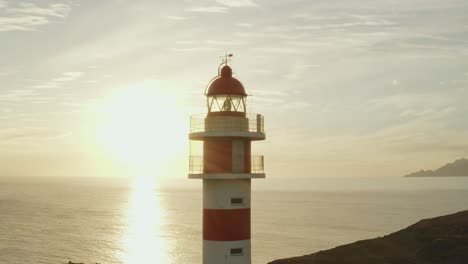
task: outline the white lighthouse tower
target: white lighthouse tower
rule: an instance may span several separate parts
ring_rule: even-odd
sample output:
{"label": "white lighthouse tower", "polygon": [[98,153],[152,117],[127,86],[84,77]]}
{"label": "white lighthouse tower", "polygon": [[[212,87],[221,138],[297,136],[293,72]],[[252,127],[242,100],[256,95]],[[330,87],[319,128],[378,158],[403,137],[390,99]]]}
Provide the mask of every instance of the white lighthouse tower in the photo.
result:
{"label": "white lighthouse tower", "polygon": [[241,82],[232,76],[232,70],[225,59],[218,70],[218,75],[210,82],[205,91],[207,102],[208,114],[201,116],[192,116],[189,138],[193,141],[201,141],[203,145],[203,156],[190,156],[190,166],[189,179],[203,179],[203,264],[251,264],[251,178],[265,178],[263,156],[251,156],[251,141],[265,139],[263,116],[258,114],[246,114],[246,107],[247,94]]}

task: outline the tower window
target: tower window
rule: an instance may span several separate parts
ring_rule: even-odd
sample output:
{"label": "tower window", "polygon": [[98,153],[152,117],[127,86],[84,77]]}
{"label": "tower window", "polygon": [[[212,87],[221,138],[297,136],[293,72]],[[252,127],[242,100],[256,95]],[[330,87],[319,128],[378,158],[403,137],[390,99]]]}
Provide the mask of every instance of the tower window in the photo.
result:
{"label": "tower window", "polygon": [[231,248],[230,250],[230,254],[234,256],[244,255],[243,254],[243,248]]}
{"label": "tower window", "polygon": [[244,205],[244,199],[242,198],[231,198],[231,205],[235,206],[239,206]]}

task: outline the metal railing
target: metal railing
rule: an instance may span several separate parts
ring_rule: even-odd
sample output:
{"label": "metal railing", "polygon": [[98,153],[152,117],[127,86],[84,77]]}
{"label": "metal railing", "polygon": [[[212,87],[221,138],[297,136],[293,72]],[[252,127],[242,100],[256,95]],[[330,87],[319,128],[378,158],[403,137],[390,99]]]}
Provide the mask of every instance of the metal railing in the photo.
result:
{"label": "metal railing", "polygon": [[192,115],[190,119],[190,133],[197,132],[224,131],[258,132],[264,133],[264,117],[259,114],[248,114],[244,117],[232,116],[219,116],[207,117],[206,114],[200,114],[196,115]]}
{"label": "metal railing", "polygon": [[203,156],[190,156],[189,159],[189,174],[202,174],[203,172]]}
{"label": "metal railing", "polygon": [[[189,174],[203,174],[204,172],[203,160],[203,156],[190,156],[189,159]],[[251,156],[250,169],[250,173],[264,173],[264,156],[260,155],[253,155]]]}
{"label": "metal railing", "polygon": [[264,173],[264,156],[262,155],[255,155],[251,156],[251,173]]}

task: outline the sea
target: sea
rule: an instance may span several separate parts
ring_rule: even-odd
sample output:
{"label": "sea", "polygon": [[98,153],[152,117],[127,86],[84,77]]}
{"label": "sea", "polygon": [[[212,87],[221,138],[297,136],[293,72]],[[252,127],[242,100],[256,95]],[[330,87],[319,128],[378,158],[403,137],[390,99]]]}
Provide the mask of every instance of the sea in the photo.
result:
{"label": "sea", "polygon": [[[145,184],[132,179],[75,177],[55,178],[18,178],[0,177],[0,264],[55,264],[73,262],[109,264],[184,263],[201,263],[202,253],[202,204],[201,181],[180,179],[152,184]],[[379,237],[406,227],[424,218],[434,217],[468,209],[468,177],[427,178],[378,177],[306,178],[280,178],[254,179],[252,187],[252,264],[264,264],[276,259],[308,254],[359,240]]]}

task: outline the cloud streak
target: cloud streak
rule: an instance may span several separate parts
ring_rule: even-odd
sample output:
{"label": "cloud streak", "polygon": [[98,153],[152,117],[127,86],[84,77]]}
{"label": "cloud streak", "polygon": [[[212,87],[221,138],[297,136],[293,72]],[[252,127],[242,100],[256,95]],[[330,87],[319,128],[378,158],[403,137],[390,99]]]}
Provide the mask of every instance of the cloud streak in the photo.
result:
{"label": "cloud streak", "polygon": [[26,140],[45,140],[58,138],[63,137],[67,135],[67,133],[51,129],[43,128],[27,128],[25,129],[9,129],[0,131],[0,142],[7,143],[12,143],[21,141]]}
{"label": "cloud streak", "polygon": [[8,13],[15,14],[24,14],[42,16],[51,16],[63,18],[67,16],[68,15],[70,10],[70,6],[60,3],[51,4],[46,7],[40,7],[35,4],[29,3],[22,3],[16,8],[11,8],[7,10]]}
{"label": "cloud streak", "polygon": [[33,86],[33,88],[38,89],[48,89],[59,88],[64,84],[62,83],[74,81],[82,77],[85,74],[82,72],[64,72],[58,77],[51,79],[51,80],[39,85]]}
{"label": "cloud streak", "polygon": [[203,7],[194,7],[185,9],[185,11],[189,12],[208,13],[226,13],[228,10],[228,8],[223,6],[207,6]]}
{"label": "cloud streak", "polygon": [[181,21],[189,19],[188,17],[182,16],[165,16],[166,19],[176,21]]}
{"label": "cloud streak", "polygon": [[53,3],[43,7],[37,5],[32,3],[21,3],[15,6],[11,6],[8,2],[0,0],[0,32],[19,31],[35,31],[40,27],[49,24],[55,19],[62,19],[68,16],[71,8],[68,4],[58,3]]}
{"label": "cloud streak", "polygon": [[254,2],[250,0],[216,0],[217,3],[224,5],[228,7],[254,7],[258,5]]}

